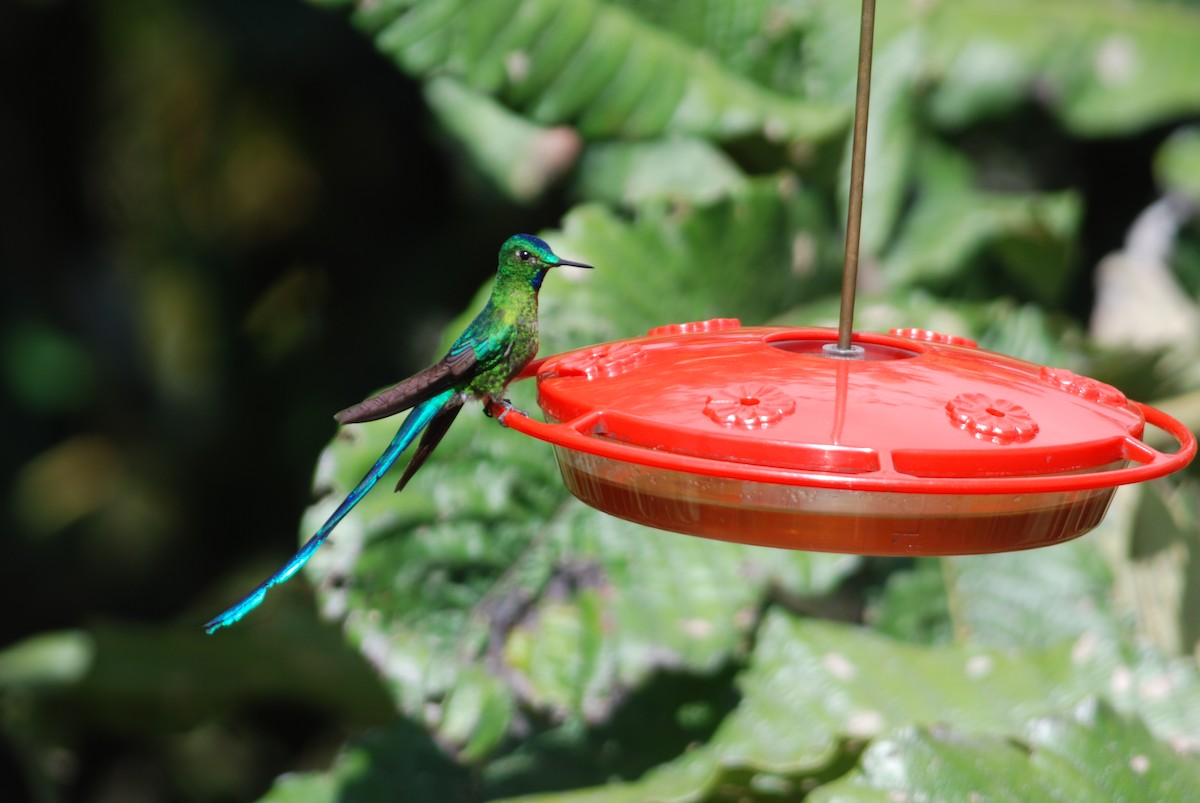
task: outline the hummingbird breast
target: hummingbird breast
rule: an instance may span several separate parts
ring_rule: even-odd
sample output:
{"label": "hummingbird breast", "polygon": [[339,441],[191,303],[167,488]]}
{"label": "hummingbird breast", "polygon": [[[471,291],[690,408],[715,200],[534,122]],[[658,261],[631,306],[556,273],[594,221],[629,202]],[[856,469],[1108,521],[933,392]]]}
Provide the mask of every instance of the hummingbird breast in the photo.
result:
{"label": "hummingbird breast", "polygon": [[507,310],[502,319],[502,329],[508,342],[508,346],[496,363],[479,374],[470,384],[467,389],[469,393],[478,397],[500,397],[509,383],[536,356],[539,345],[536,307],[532,315],[520,314],[515,310]]}

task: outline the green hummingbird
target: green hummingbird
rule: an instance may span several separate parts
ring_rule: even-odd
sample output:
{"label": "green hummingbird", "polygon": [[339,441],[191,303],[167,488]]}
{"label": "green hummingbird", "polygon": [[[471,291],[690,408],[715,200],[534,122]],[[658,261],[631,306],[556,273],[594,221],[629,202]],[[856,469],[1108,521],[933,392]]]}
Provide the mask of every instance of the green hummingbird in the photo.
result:
{"label": "green hummingbird", "polygon": [[506,240],[499,252],[497,277],[489,301],[439,362],[366,400],[334,415],[340,424],[372,421],[412,408],[393,439],[369,471],[305,545],[288,562],[243,599],[204,625],[208,634],[237,622],[261,603],[270,588],[291,578],[312,556],[347,513],[367,494],[420,433],[425,433],[395,488],[400,491],[434,450],[468,398],[509,406],[502,396],[509,382],[535,357],[538,347],[538,293],[548,270],[557,266],[593,267],[558,257],[542,239],[526,234],[517,234]]}

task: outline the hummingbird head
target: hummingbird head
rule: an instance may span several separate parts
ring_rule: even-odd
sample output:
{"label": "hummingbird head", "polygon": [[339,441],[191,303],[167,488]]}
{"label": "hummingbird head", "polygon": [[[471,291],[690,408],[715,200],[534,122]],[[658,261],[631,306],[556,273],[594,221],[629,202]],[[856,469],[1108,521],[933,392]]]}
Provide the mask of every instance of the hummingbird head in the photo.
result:
{"label": "hummingbird head", "polygon": [[499,272],[501,277],[524,278],[535,290],[539,289],[546,273],[551,268],[565,265],[591,269],[592,266],[558,257],[543,240],[528,234],[518,234],[511,237],[502,245],[499,256]]}

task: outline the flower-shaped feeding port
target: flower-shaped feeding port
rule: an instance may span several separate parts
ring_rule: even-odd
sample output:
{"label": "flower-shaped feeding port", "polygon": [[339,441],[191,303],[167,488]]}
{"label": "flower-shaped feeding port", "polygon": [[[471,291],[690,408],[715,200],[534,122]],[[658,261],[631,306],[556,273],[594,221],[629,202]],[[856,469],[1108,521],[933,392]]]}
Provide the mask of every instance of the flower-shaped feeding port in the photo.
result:
{"label": "flower-shaped feeding port", "polygon": [[911,327],[895,328],[889,330],[889,334],[932,343],[960,346],[971,348],[978,348],[977,342],[968,338],[921,328]]}
{"label": "flower-shaped feeding port", "polygon": [[1019,405],[1003,399],[994,399],[982,393],[963,393],[946,403],[946,409],[953,424],[977,438],[999,444],[1024,443],[1034,438],[1039,428],[1037,423],[1026,409]]}
{"label": "flower-shaped feeding port", "polygon": [[777,422],[795,411],[795,400],[777,388],[761,384],[747,384],[727,387],[708,397],[702,412],[717,423],[729,427],[739,426],[748,429],[763,429]]}
{"label": "flower-shaped feeding port", "polygon": [[1046,367],[1042,367],[1040,372],[1043,379],[1053,386],[1065,392],[1071,393],[1088,400],[1108,404],[1122,405],[1128,402],[1124,393],[1112,386],[1091,378],[1079,375],[1066,369]]}
{"label": "flower-shaped feeding port", "polygon": [[563,359],[551,361],[544,365],[539,373],[543,375],[572,376],[581,376],[591,379],[602,377],[612,378],[620,375],[641,362],[645,356],[641,347],[635,344],[618,343],[590,349]]}
{"label": "flower-shaped feeding port", "polygon": [[713,318],[708,320],[669,324],[652,328],[648,332],[648,336],[690,334],[700,334],[737,329],[741,327],[741,321],[736,318]]}

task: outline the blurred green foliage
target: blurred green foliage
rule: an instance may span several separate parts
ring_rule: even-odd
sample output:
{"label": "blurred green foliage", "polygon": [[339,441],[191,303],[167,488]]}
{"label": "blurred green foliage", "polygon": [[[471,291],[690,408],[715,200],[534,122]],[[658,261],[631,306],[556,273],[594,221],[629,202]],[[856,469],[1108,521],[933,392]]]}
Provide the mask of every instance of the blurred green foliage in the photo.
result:
{"label": "blurred green foliage", "polygon": [[[751,323],[833,324],[837,307],[859,9],[841,1],[398,0],[255,3],[106,0],[97,3],[11,4],[0,11],[1,388],[7,422],[4,586],[11,591],[0,663],[0,798],[19,800],[384,800],[693,801],[1017,797],[1184,799],[1194,786],[1200,739],[1200,499],[1195,472],[1120,492],[1102,528],[1077,542],[1020,554],[909,561],[779,552],[665,534],[601,515],[566,495],[549,451],[477,415],[464,415],[403,495],[369,495],[310,564],[316,599],[296,580],[237,628],[208,639],[198,624],[279,564],[375,458],[395,423],[356,426],[331,442],[330,412],[425,363],[482,303],[497,243],[515,230],[543,231],[558,252],[599,266],[582,280],[553,276],[542,296],[543,353],[641,333],[657,324],[732,315]],[[1191,309],[1200,286],[1199,3],[965,0],[879,4],[858,329],[923,326],[977,339],[985,347],[1101,377],[1200,426],[1199,332],[1138,347],[1114,345],[1091,314],[1096,265],[1115,251]],[[1148,240],[1127,235],[1147,206],[1167,196],[1180,217]],[[1145,333],[1173,322],[1127,293],[1127,316]]]}

